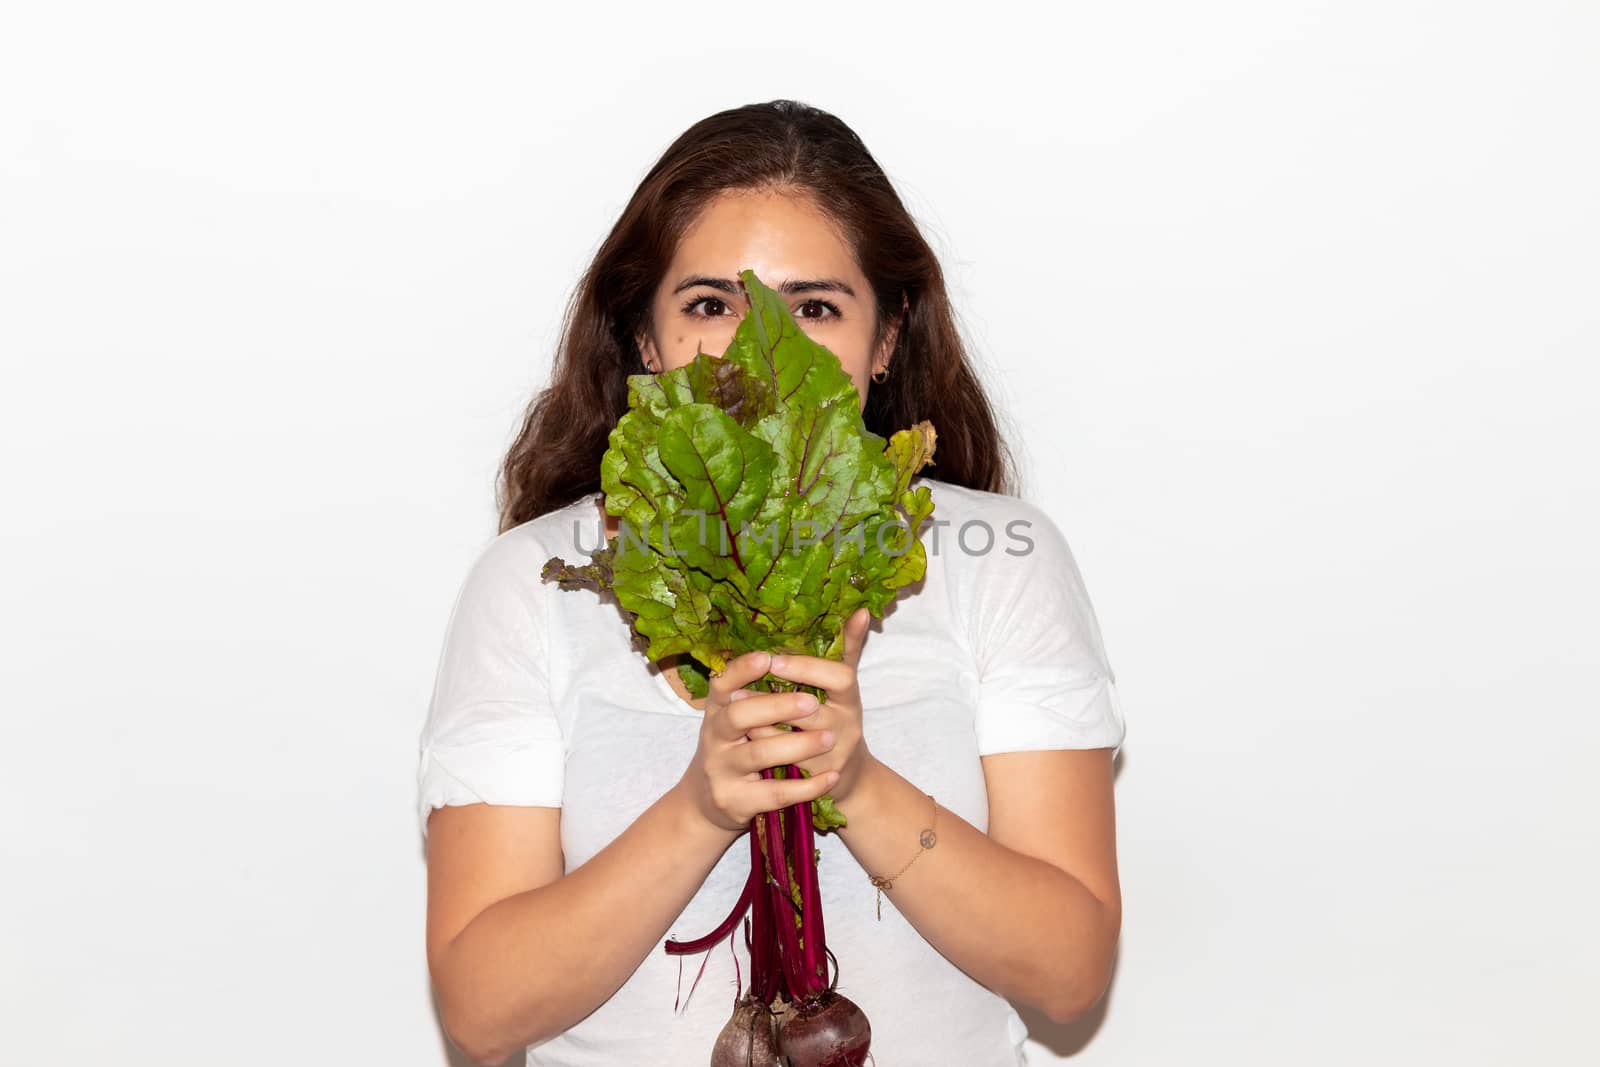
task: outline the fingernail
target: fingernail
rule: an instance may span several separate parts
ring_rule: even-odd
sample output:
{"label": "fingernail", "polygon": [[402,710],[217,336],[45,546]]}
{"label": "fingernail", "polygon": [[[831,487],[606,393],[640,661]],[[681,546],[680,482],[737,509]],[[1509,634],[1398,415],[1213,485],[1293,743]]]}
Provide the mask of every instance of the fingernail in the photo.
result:
{"label": "fingernail", "polygon": [[831,731],[823,731],[819,736],[824,747],[829,747],[833,744],[834,736]]}
{"label": "fingernail", "polygon": [[818,707],[820,703],[815,695],[808,693],[798,693],[795,699],[795,706],[805,711],[813,711]]}
{"label": "fingernail", "polygon": [[785,656],[781,655],[776,655],[771,658],[770,666],[774,669],[778,669],[787,665],[787,660]]}

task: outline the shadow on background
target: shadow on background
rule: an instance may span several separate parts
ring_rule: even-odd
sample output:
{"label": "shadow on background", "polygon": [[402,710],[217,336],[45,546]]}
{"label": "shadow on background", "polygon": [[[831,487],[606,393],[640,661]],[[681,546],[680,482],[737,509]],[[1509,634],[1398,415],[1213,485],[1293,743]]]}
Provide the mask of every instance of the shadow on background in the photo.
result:
{"label": "shadow on background", "polygon": [[1029,1039],[1036,1042],[1055,1055],[1063,1058],[1075,1055],[1088,1045],[1103,1024],[1115,986],[1115,976],[1120,963],[1120,947],[1112,965],[1111,979],[1107,992],[1088,1014],[1074,1022],[1065,1024],[1054,1023],[1041,1013],[1030,1007],[1022,1005],[1014,1005],[1029,1031]]}

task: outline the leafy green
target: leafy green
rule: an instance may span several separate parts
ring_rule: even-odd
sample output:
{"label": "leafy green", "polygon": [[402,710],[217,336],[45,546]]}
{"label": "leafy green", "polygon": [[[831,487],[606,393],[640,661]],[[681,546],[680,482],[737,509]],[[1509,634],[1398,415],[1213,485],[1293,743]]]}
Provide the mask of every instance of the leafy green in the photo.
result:
{"label": "leafy green", "polygon": [[[863,604],[878,618],[901,587],[921,579],[927,566],[919,531],[934,509],[929,487],[909,483],[932,458],[937,435],[925,420],[885,438],[865,428],[854,383],[832,352],[806,335],[776,293],[746,269],[740,275],[751,304],[722,356],[699,351],[690,363],[674,370],[629,376],[629,408],[611,432],[600,470],[607,512],[619,518],[619,531],[581,567],[555,557],[546,563],[541,578],[572,588],[611,589],[652,661],[679,652],[679,673],[692,696],[705,696],[709,679],[736,656],[758,649],[843,660],[843,622]],[[819,830],[845,824],[827,796],[812,802]],[[769,675],[749,687],[765,691],[807,689],[825,701],[825,692]]]}

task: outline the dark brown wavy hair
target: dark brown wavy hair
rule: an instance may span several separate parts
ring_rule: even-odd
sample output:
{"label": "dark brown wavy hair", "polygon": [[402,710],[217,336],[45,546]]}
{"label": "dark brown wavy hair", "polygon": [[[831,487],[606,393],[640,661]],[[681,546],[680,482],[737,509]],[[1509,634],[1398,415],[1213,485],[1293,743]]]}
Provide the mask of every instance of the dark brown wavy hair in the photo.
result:
{"label": "dark brown wavy hair", "polygon": [[884,384],[871,384],[862,413],[866,428],[884,437],[927,418],[938,432],[934,461],[920,473],[940,480],[991,492],[1012,493],[1015,466],[958,332],[939,262],[884,172],[856,133],[834,115],[796,101],[781,99],[722,111],[697,122],[676,139],[646,174],[580,280],[569,302],[550,384],[535,396],[499,472],[497,495],[501,532],[600,490],[600,470],[610,431],[627,409],[627,376],[645,371],[635,338],[650,329],[653,298],[682,236],[713,198],[722,191],[766,189],[805,194],[840,227],[874,293],[878,326],[875,347],[895,318],[903,315]]}

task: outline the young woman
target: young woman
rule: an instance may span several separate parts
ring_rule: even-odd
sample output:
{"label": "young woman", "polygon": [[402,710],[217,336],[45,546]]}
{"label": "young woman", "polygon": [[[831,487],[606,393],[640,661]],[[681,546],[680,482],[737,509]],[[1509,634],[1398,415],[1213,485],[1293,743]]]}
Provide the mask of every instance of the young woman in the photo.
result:
{"label": "young woman", "polygon": [[[1063,1022],[1085,1013],[1105,992],[1120,927],[1111,762],[1125,735],[1115,684],[1084,584],[1061,532],[1045,513],[1011,493],[1008,457],[989,404],[964,354],[937,260],[866,146],[833,115],[783,100],[720,112],[687,129],[648,172],[578,286],[554,369],[504,463],[500,532],[473,564],[454,606],[421,745],[418,800],[428,855],[427,955],[444,1031],[479,1064],[500,1064],[526,1047],[528,1065],[704,1064],[751,966],[739,931],[704,956],[670,957],[662,943],[712,931],[739,897],[750,866],[741,838],[754,815],[830,792],[849,826],[816,838],[828,945],[837,957],[836,988],[867,1013],[876,1064],[1015,1067],[1027,1032],[1008,999]],[[579,558],[617,530],[598,487],[609,431],[627,408],[627,376],[671,370],[726,347],[746,302],[736,275],[745,267],[787,296],[801,328],[833,352],[857,385],[867,428],[883,436],[927,418],[938,430],[935,462],[919,477],[935,498],[934,524],[922,528],[928,572],[875,621],[863,607],[847,622],[845,661],[750,654],[735,659],[702,699],[691,699],[671,661],[646,661],[614,599],[540,582],[546,559]],[[768,672],[826,688],[827,703],[744,688]],[[763,780],[760,769],[794,762],[811,778]],[[679,983],[705,967],[693,996]]]}

